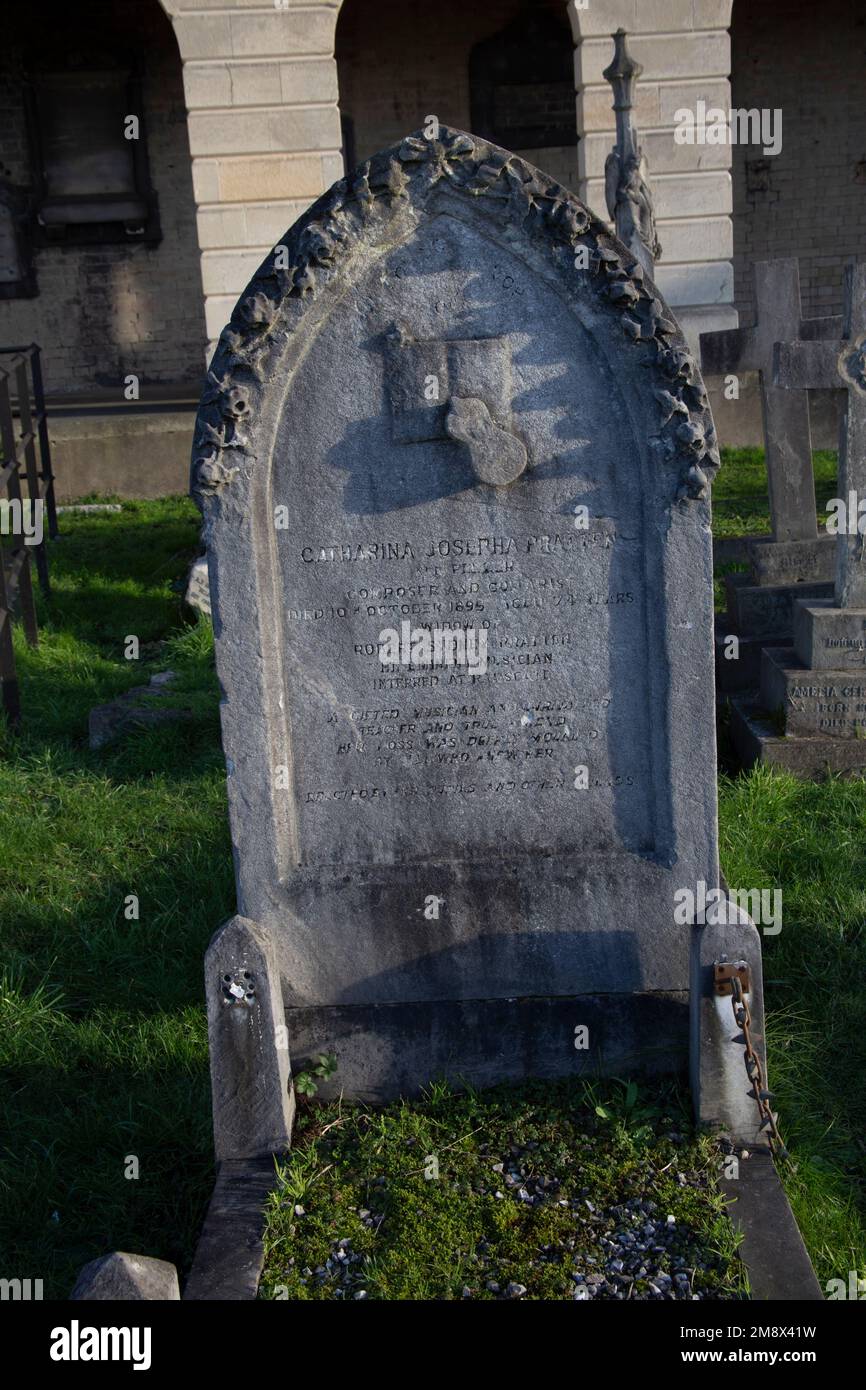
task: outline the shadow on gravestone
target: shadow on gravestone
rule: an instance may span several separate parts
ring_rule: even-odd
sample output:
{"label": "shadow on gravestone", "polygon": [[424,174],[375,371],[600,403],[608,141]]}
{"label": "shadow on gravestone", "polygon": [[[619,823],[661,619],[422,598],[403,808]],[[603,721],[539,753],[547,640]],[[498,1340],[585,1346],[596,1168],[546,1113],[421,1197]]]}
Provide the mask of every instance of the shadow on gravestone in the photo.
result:
{"label": "shadow on gravestone", "polygon": [[[339,182],[298,221],[251,281],[218,345],[198,416],[191,473],[208,549],[239,914],[217,932],[206,955],[206,980],[217,1157],[236,1160],[287,1146],[292,1131],[291,1055],[337,1052],[333,1089],[376,1099],[416,1091],[442,1072],[473,1083],[616,1069],[682,1071],[689,1046],[688,991],[708,989],[700,931],[674,919],[676,894],[718,885],[709,486],[719,461],[705,389],[675,321],[637,261],[572,195],[517,157],[463,133],[441,128],[437,140],[413,135]],[[703,1015],[692,998],[691,1074],[699,1112],[750,1142],[759,1118],[740,1097],[730,1106],[702,1059]],[[761,1031],[760,944],[747,919],[712,938],[752,966],[752,1013]]]}

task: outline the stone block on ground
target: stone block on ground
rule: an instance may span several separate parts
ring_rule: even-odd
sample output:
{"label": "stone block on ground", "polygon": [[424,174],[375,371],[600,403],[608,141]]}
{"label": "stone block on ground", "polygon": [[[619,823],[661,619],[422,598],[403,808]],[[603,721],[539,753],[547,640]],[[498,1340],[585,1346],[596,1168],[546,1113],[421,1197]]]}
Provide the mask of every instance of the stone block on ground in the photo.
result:
{"label": "stone block on ground", "polygon": [[134,687],[113,701],[93,708],[89,716],[89,748],[96,750],[105,746],[136,728],[152,727],[177,720],[189,719],[189,713],[155,701],[162,700],[169,692],[176,673],[165,671],[152,676],[148,685]]}
{"label": "stone block on ground", "polygon": [[72,1301],[129,1301],[152,1300],[173,1301],[181,1299],[177,1271],[173,1264],[159,1259],[122,1252],[114,1252],[89,1262],[82,1270],[70,1295]]}

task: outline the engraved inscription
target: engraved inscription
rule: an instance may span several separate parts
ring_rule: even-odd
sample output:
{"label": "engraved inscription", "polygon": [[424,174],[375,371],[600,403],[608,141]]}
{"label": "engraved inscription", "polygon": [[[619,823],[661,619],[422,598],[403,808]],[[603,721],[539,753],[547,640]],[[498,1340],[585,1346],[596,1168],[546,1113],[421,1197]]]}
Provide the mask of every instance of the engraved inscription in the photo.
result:
{"label": "engraved inscription", "polygon": [[[615,376],[599,358],[587,333],[542,279],[532,280],[502,251],[492,287],[476,270],[487,254],[467,226],[437,220],[420,234],[411,254],[425,274],[407,273],[405,251],[391,251],[353,291],[361,312],[348,305],[337,336],[326,329],[309,349],[281,423],[272,482],[275,501],[291,500],[292,528],[276,533],[280,573],[285,675],[300,863],[376,864],[434,860],[469,861],[508,854],[593,855],[653,852],[656,824],[650,745],[644,521],[640,485],[623,486],[619,471],[639,450]],[[484,638],[485,669],[436,664],[420,639],[444,633]],[[526,324],[544,325],[543,335],[514,326],[512,296],[499,292],[508,273],[522,285]],[[335,417],[333,396],[318,386],[346,369],[353,397]],[[465,431],[447,429],[447,402],[484,400],[484,416],[469,407]],[[400,641],[400,656],[382,654],[385,629]],[[513,456],[491,426],[521,445]],[[400,287],[399,316],[390,295],[391,279]]]}

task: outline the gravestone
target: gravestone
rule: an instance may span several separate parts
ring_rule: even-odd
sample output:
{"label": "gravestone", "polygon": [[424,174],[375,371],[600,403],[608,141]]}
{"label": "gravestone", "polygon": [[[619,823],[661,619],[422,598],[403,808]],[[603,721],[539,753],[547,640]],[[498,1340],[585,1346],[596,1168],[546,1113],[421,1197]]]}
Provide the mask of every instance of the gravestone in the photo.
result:
{"label": "gravestone", "polygon": [[[749,956],[754,978],[753,1015],[761,1018],[760,947],[748,919],[705,936],[676,913],[677,892],[718,885],[709,484],[719,462],[706,392],[677,325],[637,261],[572,195],[520,159],[469,135],[442,128],[435,139],[412,135],[339,182],[297,222],[252,279],[219,343],[197,420],[191,484],[205,519],[239,914],[216,933],[206,957],[206,979],[217,1156],[263,1154],[290,1141],[293,1072],[334,1053],[337,1072],[319,1091],[377,1100],[418,1090],[436,1076],[482,1084],[525,1077],[683,1068],[689,1048],[689,995],[712,1011],[712,951]],[[741,1132],[753,1119],[737,1051],[732,1097],[700,1057],[700,1038],[716,1025],[692,1007],[692,1078],[709,1086],[705,1103]]]}
{"label": "gravestone", "polygon": [[[748,572],[725,576],[727,614],[716,621],[716,681],[721,692],[740,690],[758,685],[762,647],[789,644],[793,633],[793,603],[797,597],[829,598],[834,566],[833,539],[818,534],[816,514],[808,392],[791,392],[773,382],[773,352],[778,341],[837,337],[842,322],[837,318],[804,319],[801,308],[798,261],[794,258],[754,263],[756,322],[752,328],[721,330],[700,335],[702,367],[707,376],[759,372],[772,536],[757,538],[748,544]],[[739,639],[735,648],[727,641],[732,633]]]}
{"label": "gravestone", "polygon": [[[835,340],[779,343],[775,356],[775,378],[780,388],[802,393],[807,389],[832,389],[845,393],[840,425],[839,460],[839,499],[844,503],[847,522],[831,540],[835,549],[836,573],[833,597],[824,599],[804,598],[794,604],[793,646],[762,652],[760,703],[741,702],[734,711],[734,735],[747,761],[765,760],[808,776],[821,777],[829,769],[841,772],[866,773],[866,559],[858,505],[866,496],[866,262],[846,268],[842,335]],[[785,738],[778,729],[768,729],[760,710],[784,715]]]}

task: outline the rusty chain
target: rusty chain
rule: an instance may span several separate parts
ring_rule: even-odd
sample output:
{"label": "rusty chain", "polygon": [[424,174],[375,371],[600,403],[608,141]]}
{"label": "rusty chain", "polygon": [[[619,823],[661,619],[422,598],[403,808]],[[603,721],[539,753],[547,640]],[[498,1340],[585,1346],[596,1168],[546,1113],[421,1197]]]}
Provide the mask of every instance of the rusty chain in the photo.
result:
{"label": "rusty chain", "polygon": [[756,1101],[761,1118],[760,1130],[767,1130],[768,1144],[775,1158],[787,1158],[788,1154],[778,1128],[778,1116],[771,1108],[772,1094],[767,1088],[760,1057],[754,1046],[751,1032],[752,1020],[747,998],[750,988],[750,975],[747,963],[742,960],[731,963],[723,959],[714,964],[714,983],[717,994],[730,995],[735,1022],[740,1031],[732,1041],[743,1045],[745,1050],[744,1060],[747,1076],[752,1088],[748,1092]]}

